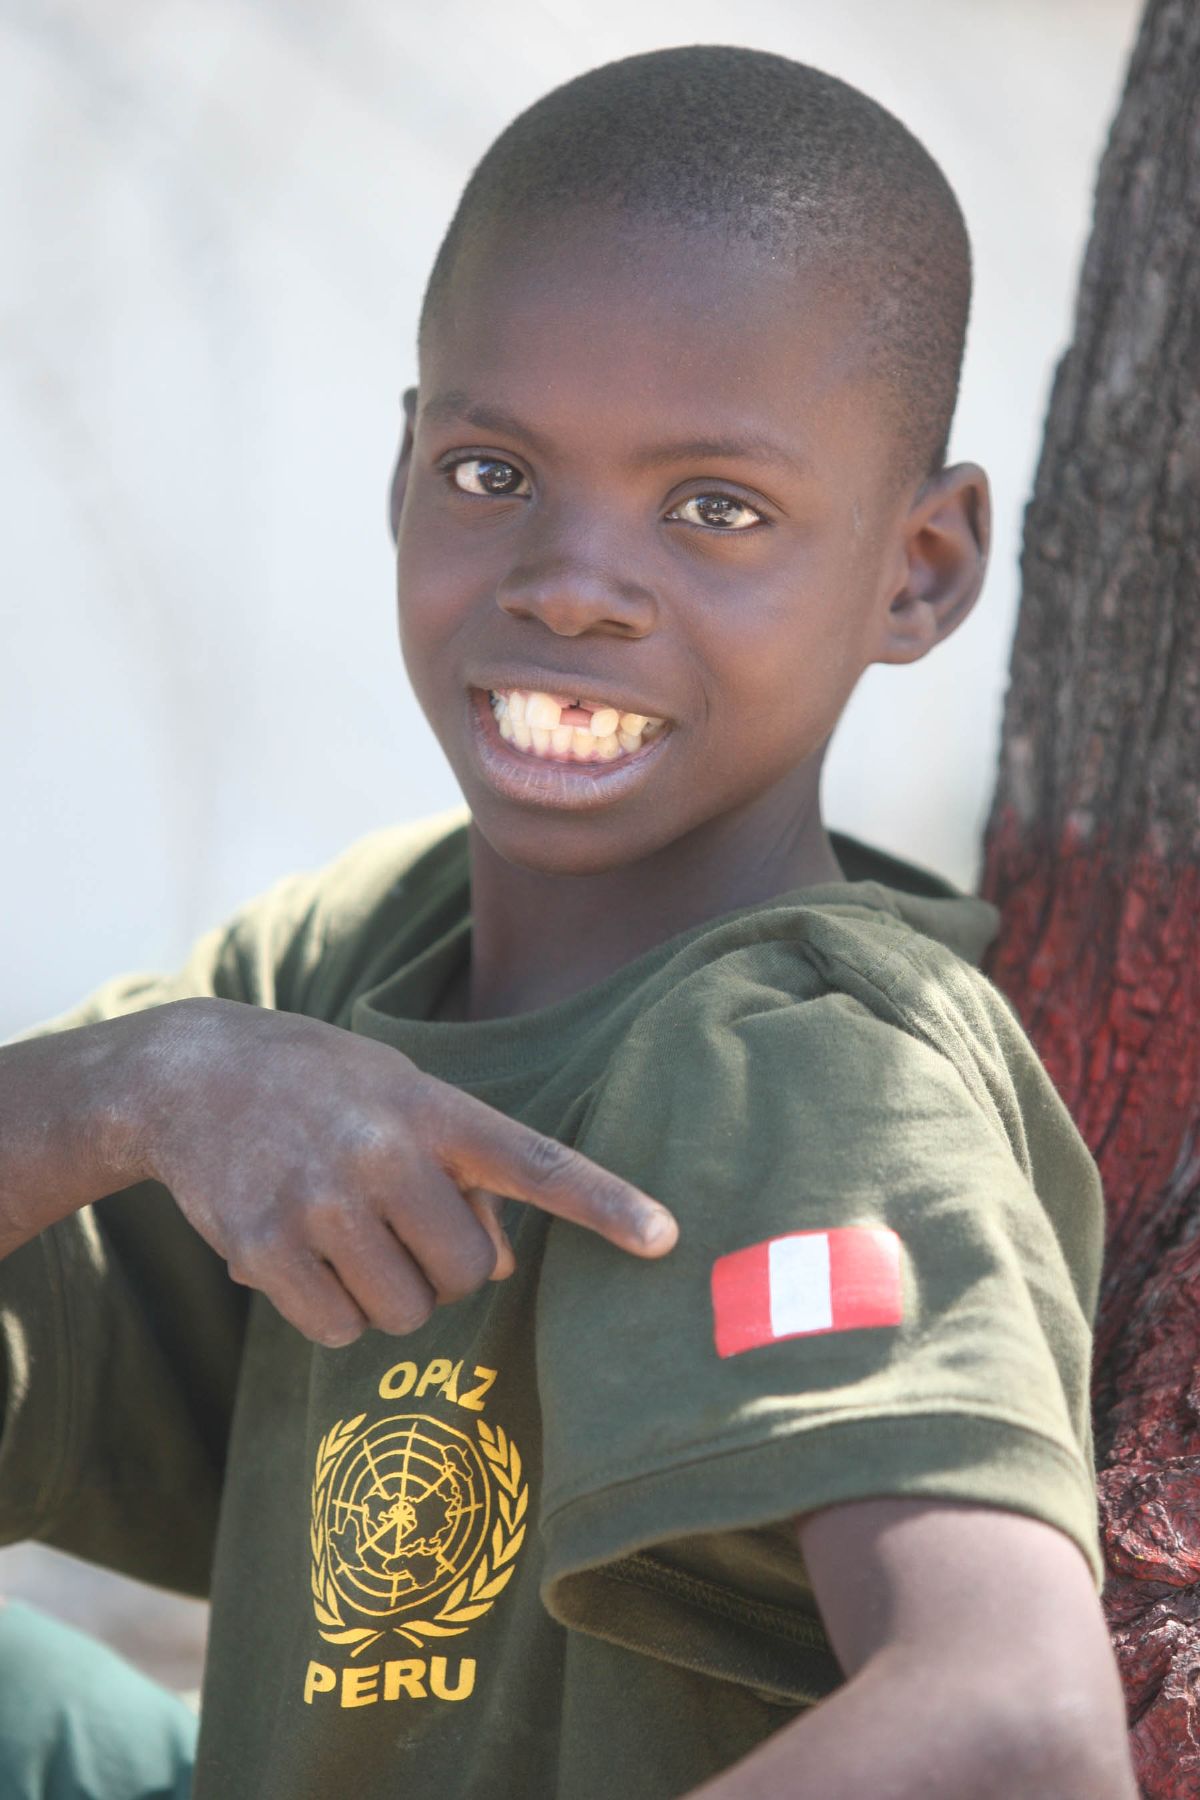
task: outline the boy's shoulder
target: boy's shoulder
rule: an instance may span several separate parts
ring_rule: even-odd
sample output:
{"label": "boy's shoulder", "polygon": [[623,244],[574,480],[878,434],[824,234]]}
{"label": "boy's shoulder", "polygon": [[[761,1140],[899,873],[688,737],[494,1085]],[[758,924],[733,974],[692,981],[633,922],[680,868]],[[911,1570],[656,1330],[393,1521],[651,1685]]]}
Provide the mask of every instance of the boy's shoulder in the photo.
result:
{"label": "boy's shoulder", "polygon": [[715,923],[699,940],[691,937],[656,975],[652,1002],[634,1025],[629,1043],[656,1057],[669,1041],[675,1078],[691,1088],[740,1076],[753,1083],[761,1069],[793,1084],[840,1089],[851,1114],[868,1088],[915,1115],[927,1109],[934,1089],[954,1092],[1004,1140],[1024,1174],[1035,1181],[1041,1164],[1066,1158],[1086,1182],[1095,1177],[1091,1155],[1012,1003],[979,966],[1001,923],[997,907],[908,862],[831,832],[847,883],[794,891]]}
{"label": "boy's shoulder", "polygon": [[668,965],[677,1003],[726,1012],[731,1022],[743,1008],[758,1006],[771,994],[782,1004],[842,994],[863,1010],[944,1048],[948,1028],[988,1037],[995,1013],[1015,1022],[1012,1006],[982,971],[982,958],[1000,929],[1000,913],[992,903],[963,892],[941,876],[841,832],[829,833],[847,879],[843,882],[790,890],[717,920],[680,940],[679,952]]}

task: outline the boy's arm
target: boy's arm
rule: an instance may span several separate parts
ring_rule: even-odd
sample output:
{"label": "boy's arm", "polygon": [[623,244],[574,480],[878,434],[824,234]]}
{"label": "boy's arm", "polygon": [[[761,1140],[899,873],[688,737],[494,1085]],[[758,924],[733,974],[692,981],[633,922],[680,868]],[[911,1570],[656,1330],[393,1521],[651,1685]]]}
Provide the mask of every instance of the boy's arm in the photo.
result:
{"label": "boy's arm", "polygon": [[143,1178],[148,1172],[138,1166],[137,1096],[160,1054],[156,1044],[165,1008],[161,1007],[0,1048],[0,1259],[76,1211]]}
{"label": "boy's arm", "polygon": [[920,1500],[880,1499],[830,1507],[797,1520],[800,1544],[827,1632],[848,1678],[846,1685],[692,1796],[692,1800],[961,1800],[1136,1800],[1119,1678],[1091,1574],[1078,1549],[1064,1534],[1033,1518],[988,1507]]}

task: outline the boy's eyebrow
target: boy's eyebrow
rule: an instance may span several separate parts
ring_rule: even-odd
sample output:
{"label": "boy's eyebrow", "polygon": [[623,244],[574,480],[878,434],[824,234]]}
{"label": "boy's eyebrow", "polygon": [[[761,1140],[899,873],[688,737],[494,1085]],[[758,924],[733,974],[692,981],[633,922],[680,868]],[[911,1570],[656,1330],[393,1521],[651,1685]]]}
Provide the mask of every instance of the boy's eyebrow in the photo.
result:
{"label": "boy's eyebrow", "polygon": [[[675,440],[654,446],[638,454],[633,460],[637,466],[646,467],[693,458],[734,457],[771,461],[787,465],[801,474],[811,474],[811,463],[798,451],[756,434]],[[448,390],[428,401],[421,409],[422,417],[438,423],[461,419],[484,429],[523,439],[541,455],[550,447],[537,432],[513,415],[499,408],[471,401],[468,395],[458,390]]]}
{"label": "boy's eyebrow", "polygon": [[640,454],[635,460],[640,466],[650,466],[692,458],[721,457],[737,457],[784,464],[801,474],[811,474],[811,465],[798,451],[761,436],[747,435],[680,440],[663,443]]}
{"label": "boy's eyebrow", "polygon": [[548,449],[546,442],[538,433],[511,414],[492,406],[472,402],[465,392],[458,390],[448,390],[431,399],[420,408],[421,418],[436,422],[448,422],[460,419],[484,429],[523,439],[540,454]]}

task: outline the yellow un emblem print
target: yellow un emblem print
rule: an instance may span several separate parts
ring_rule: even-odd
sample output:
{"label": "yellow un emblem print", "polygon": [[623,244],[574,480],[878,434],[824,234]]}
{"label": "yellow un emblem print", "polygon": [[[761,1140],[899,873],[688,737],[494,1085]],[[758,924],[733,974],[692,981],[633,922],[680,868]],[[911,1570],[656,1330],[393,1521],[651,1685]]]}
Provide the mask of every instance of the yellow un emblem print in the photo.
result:
{"label": "yellow un emblem print", "polygon": [[487,1612],[510,1578],[525,1533],[528,1492],[517,1447],[502,1429],[474,1420],[477,1437],[426,1414],[405,1413],[364,1424],[365,1414],[335,1423],[318,1446],[311,1497],[312,1598],[320,1636],[329,1643],[351,1646],[355,1657],[390,1629],[413,1644],[460,1635]]}

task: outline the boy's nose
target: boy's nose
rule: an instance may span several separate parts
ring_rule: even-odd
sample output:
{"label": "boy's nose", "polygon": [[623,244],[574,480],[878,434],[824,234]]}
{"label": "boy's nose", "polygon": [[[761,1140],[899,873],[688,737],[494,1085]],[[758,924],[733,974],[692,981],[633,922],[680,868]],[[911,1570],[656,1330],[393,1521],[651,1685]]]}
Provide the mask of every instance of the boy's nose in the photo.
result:
{"label": "boy's nose", "polygon": [[501,578],[495,595],[500,606],[514,615],[537,614],[557,629],[584,629],[587,624],[602,619],[615,620],[634,632],[647,630],[653,622],[656,601],[650,587],[628,573],[596,562],[560,554],[524,559]]}

